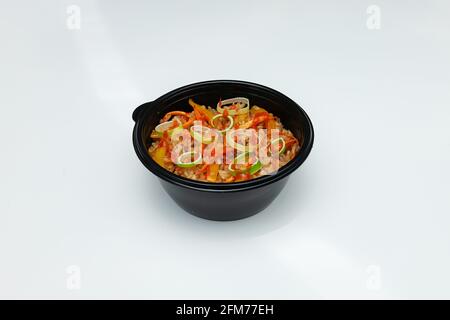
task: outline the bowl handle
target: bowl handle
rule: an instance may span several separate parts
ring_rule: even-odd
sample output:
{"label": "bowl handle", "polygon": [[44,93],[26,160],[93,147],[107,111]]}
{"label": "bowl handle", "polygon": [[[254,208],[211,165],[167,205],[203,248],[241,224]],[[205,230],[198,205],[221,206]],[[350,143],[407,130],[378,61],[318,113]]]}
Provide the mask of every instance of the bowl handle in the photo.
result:
{"label": "bowl handle", "polygon": [[140,116],[144,110],[152,106],[155,102],[153,100],[152,102],[148,102],[143,104],[139,106],[133,111],[132,115],[132,119],[136,122],[138,121]]}

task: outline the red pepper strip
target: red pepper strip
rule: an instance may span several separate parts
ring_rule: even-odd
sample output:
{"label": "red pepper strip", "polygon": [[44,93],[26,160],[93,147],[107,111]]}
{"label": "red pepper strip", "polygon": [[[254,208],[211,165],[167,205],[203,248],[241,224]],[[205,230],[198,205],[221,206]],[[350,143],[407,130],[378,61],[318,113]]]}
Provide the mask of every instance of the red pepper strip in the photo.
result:
{"label": "red pepper strip", "polygon": [[192,107],[193,108],[197,119],[199,120],[206,119],[211,125],[211,120],[213,116],[213,115],[212,111],[208,109],[204,106],[200,105],[196,103],[191,99],[189,99],[189,103]]}
{"label": "red pepper strip", "polygon": [[234,125],[234,129],[239,129],[240,127],[239,120],[238,122],[239,115],[234,115],[233,117]]}
{"label": "red pepper strip", "polygon": [[198,120],[202,120],[202,114],[195,108],[194,107],[194,111],[195,119]]}
{"label": "red pepper strip", "polygon": [[258,116],[253,116],[252,120],[249,121],[240,126],[240,127],[245,129],[250,127],[255,128],[259,123],[267,120],[272,118],[272,116],[267,112],[259,112],[255,114]]}
{"label": "red pepper strip", "polygon": [[253,116],[255,118],[261,116],[270,116],[270,114],[266,111],[258,111],[254,113]]}
{"label": "red pepper strip", "polygon": [[199,174],[204,172],[207,171],[207,170],[209,166],[207,163],[203,165],[200,169],[196,171],[196,174]]}
{"label": "red pepper strip", "polygon": [[237,175],[236,176],[236,180],[239,181],[247,180],[251,178],[250,174],[248,173],[241,173]]}
{"label": "red pepper strip", "polygon": [[251,127],[255,128],[258,124],[269,119],[270,119],[270,115],[266,114],[268,115],[262,115],[255,117],[252,121]]}
{"label": "red pepper strip", "polygon": [[189,120],[187,122],[183,124],[183,128],[187,128],[189,127],[193,124],[194,120],[194,118],[189,118]]}
{"label": "red pepper strip", "polygon": [[298,142],[296,138],[293,138],[285,142],[285,148],[289,147],[290,145]]}
{"label": "red pepper strip", "polygon": [[189,114],[185,113],[187,112],[179,111],[171,111],[173,112],[169,112],[162,118],[162,122],[166,122],[167,121],[173,116],[177,115],[184,116],[189,118]]}
{"label": "red pepper strip", "polygon": [[177,128],[179,124],[178,124],[175,120],[171,126],[170,126],[169,130],[172,129],[176,128],[176,126]]}
{"label": "red pepper strip", "polygon": [[170,144],[169,143],[169,138],[167,130],[165,131],[164,131],[160,141],[159,140],[158,146],[161,147],[166,147],[166,155],[169,150],[169,148],[168,148]]}

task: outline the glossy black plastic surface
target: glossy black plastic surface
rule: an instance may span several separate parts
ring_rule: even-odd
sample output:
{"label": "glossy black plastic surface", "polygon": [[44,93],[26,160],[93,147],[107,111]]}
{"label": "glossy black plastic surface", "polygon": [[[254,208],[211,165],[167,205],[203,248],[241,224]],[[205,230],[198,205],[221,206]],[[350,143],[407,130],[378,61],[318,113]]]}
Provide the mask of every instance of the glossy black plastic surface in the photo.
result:
{"label": "glossy black plastic surface", "polygon": [[[162,186],[180,207],[197,216],[208,219],[223,221],[241,219],[252,215],[266,208],[276,197],[285,185],[290,174],[299,167],[308,156],[313,144],[314,134],[311,122],[305,112],[293,101],[279,92],[264,86],[248,82],[229,80],[216,80],[192,84],[172,91],[151,102],[139,106],[133,113],[133,119],[136,123],[133,132],[133,142],[135,150],[140,160],[149,170],[160,178]],[[303,143],[298,155],[275,174],[237,183],[210,183],[192,180],[175,175],[156,164],[147,153],[148,139],[150,133],[165,113],[174,110],[192,111],[186,101],[190,98],[201,104],[214,106],[217,101],[238,96],[249,97],[251,105],[259,105],[280,118],[283,124]]]}

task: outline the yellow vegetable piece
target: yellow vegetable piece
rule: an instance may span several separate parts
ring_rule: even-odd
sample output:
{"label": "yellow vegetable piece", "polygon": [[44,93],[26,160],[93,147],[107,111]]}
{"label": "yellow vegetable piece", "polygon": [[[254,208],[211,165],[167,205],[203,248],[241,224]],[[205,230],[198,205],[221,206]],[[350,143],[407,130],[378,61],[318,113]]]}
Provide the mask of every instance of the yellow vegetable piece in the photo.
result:
{"label": "yellow vegetable piece", "polygon": [[250,109],[250,113],[252,114],[260,112],[268,112],[267,110],[256,105],[255,105]]}
{"label": "yellow vegetable piece", "polygon": [[208,169],[207,180],[210,182],[215,182],[217,179],[219,168],[219,164],[211,164]]}
{"label": "yellow vegetable piece", "polygon": [[161,166],[164,167],[165,162],[164,161],[166,153],[166,149],[164,146],[160,146],[162,147],[159,147],[153,151],[153,155],[152,156],[153,160]]}

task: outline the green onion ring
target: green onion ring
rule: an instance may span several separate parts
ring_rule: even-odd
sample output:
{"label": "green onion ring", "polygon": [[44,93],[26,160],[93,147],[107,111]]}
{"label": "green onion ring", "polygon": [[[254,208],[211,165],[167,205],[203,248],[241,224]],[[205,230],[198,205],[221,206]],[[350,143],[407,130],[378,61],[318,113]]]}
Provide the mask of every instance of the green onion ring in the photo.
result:
{"label": "green onion ring", "polygon": [[[285,140],[281,137],[278,138],[273,140],[272,140],[269,145],[271,146],[275,143],[279,143],[277,142],[281,141],[282,146],[277,153],[274,154],[277,155],[284,153],[286,149],[286,144]],[[271,148],[270,149],[271,151]]]}
{"label": "green onion ring", "polygon": [[[168,121],[158,124],[155,128],[155,130],[159,136],[162,136],[165,131],[169,130],[168,133],[170,134],[172,131],[173,130],[181,126],[181,122],[179,120],[175,119],[173,120]],[[178,122],[179,126],[175,128],[171,129],[170,129],[173,125],[174,122]]]}
{"label": "green onion ring", "polygon": [[198,158],[193,161],[187,162],[183,162],[182,159],[187,156],[189,155],[190,156],[195,155],[195,152],[193,151],[189,151],[184,153],[183,153],[177,158],[177,162],[176,165],[182,168],[188,168],[193,167],[198,164],[201,163],[202,159],[201,153],[200,156]]}
{"label": "green onion ring", "polygon": [[208,139],[205,139],[202,134],[202,133],[199,132],[194,130],[194,128],[199,127],[201,127],[203,131],[204,130],[212,130],[208,127],[200,126],[196,125],[198,126],[192,126],[190,129],[191,136],[196,140],[204,144],[209,144],[213,142],[214,141],[214,137],[211,135],[212,136]]}
{"label": "green onion ring", "polygon": [[236,170],[232,167],[239,159],[244,158],[251,153],[247,151],[243,153],[238,156],[228,165],[228,169],[233,176],[234,176],[238,173],[244,173],[248,172],[251,176],[257,172],[262,168],[262,164],[258,158],[256,158],[256,161],[249,168],[242,170]]}
{"label": "green onion ring", "polygon": [[211,123],[212,124],[214,128],[218,130],[218,132],[222,133],[227,131],[233,128],[234,122],[233,117],[232,117],[228,115],[227,117],[230,122],[230,123],[227,128],[223,129],[224,130],[219,130],[215,127],[214,122],[217,119],[221,117],[223,117],[225,116],[221,114],[217,114],[212,118]]}
{"label": "green onion ring", "polygon": [[[255,146],[250,146],[252,145],[247,146],[236,142],[234,140],[235,136],[233,135],[239,133],[239,132],[247,130],[248,129],[238,129],[231,132],[230,132],[228,136],[226,141],[229,146],[239,151],[245,152],[249,150],[251,151],[254,150]],[[246,134],[245,137],[251,138],[252,137]]]}

